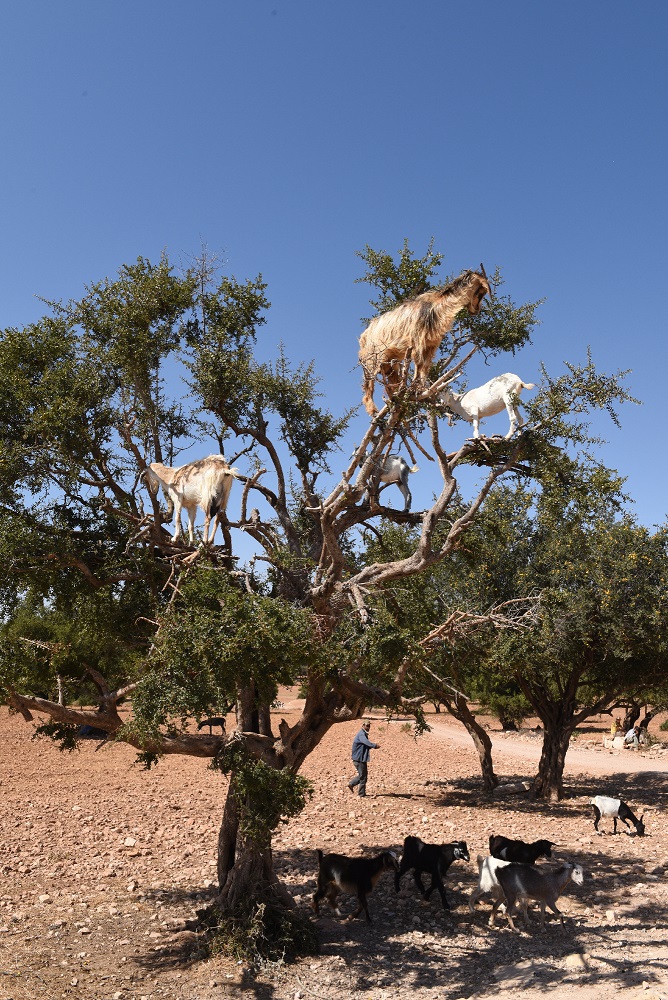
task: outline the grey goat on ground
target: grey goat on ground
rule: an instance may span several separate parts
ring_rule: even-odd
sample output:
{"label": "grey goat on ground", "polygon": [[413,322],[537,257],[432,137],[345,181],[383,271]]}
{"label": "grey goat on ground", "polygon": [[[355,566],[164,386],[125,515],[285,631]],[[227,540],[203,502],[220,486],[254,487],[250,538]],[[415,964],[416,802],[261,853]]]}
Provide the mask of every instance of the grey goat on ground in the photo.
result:
{"label": "grey goat on ground", "polygon": [[[584,876],[582,867],[578,864],[566,863],[552,872],[541,871],[530,865],[512,863],[497,870],[496,875],[503,892],[506,904],[508,921],[512,929],[516,929],[512,917],[512,912],[516,902],[521,901],[525,922],[528,922],[527,900],[531,899],[541,903],[541,926],[544,927],[546,905],[559,916],[563,926],[564,920],[563,915],[556,905],[556,901],[571,880],[577,884],[582,884]],[[494,919],[501,900],[495,900],[489,925],[494,926]]]}

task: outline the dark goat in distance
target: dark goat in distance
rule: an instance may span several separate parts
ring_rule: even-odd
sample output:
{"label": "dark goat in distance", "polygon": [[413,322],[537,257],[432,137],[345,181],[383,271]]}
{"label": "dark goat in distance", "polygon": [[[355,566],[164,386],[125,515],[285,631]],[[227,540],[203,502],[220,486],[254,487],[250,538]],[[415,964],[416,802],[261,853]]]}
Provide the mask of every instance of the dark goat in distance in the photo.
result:
{"label": "dark goat in distance", "polygon": [[[470,860],[466,842],[460,841],[441,845],[424,843],[419,837],[407,836],[404,842],[401,864],[395,874],[395,890],[399,893],[401,877],[412,868],[414,880],[424,898],[428,900],[435,887],[439,891],[444,909],[450,909],[442,879],[444,878],[451,864],[456,860]],[[426,891],[421,878],[423,872],[432,875],[431,887]]]}
{"label": "dark goat in distance", "polygon": [[226,722],[225,718],[219,717],[211,717],[213,718],[208,718],[201,721],[198,726],[198,731],[207,726],[209,727],[210,734],[212,734],[212,726],[220,726],[224,734],[226,731]]}
{"label": "dark goat in distance", "polygon": [[551,858],[551,848],[556,845],[549,840],[541,839],[529,844],[519,840],[512,840],[500,835],[491,835],[489,839],[489,849],[492,856],[504,861],[534,865],[539,857],[543,856],[547,858]]}
{"label": "dark goat in distance", "polygon": [[336,901],[339,892],[344,891],[357,896],[359,906],[347,919],[352,920],[364,910],[367,922],[371,923],[367,901],[367,896],[372,890],[383,871],[392,870],[396,871],[398,867],[397,859],[391,851],[385,851],[373,858],[351,858],[335,853],[325,855],[318,849],[318,868],[317,889],[312,902],[312,908],[319,915],[319,901],[325,897],[338,916],[342,916]]}

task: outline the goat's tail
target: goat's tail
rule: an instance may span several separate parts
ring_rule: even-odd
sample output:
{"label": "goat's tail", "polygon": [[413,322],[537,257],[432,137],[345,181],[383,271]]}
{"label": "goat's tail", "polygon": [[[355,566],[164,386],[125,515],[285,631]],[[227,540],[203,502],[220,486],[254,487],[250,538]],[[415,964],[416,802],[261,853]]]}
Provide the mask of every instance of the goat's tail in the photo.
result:
{"label": "goat's tail", "polygon": [[521,388],[523,389],[530,390],[536,388],[535,384],[531,383],[527,383],[521,382]]}

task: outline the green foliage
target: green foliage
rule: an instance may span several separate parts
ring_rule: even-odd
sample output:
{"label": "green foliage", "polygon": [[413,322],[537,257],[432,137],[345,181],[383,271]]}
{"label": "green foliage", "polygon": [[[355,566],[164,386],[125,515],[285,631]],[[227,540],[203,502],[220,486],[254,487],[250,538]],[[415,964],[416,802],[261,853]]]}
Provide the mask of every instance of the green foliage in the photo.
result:
{"label": "green foliage", "polygon": [[[443,259],[443,255],[433,251],[434,241],[432,237],[424,257],[415,259],[406,238],[395,263],[393,256],[383,251],[376,251],[367,244],[364,249],[355,253],[368,265],[368,271],[360,278],[356,279],[356,283],[367,283],[381,292],[381,298],[369,302],[377,313],[383,313],[390,310],[400,303],[427,291],[432,285],[430,280],[435,274]],[[362,322],[369,323],[368,317]]]}
{"label": "green foliage", "polygon": [[297,675],[319,658],[320,649],[315,637],[312,613],[279,598],[247,593],[232,582],[227,574],[204,564],[189,575],[179,588],[179,594],[162,623],[151,659],[142,667],[141,682],[133,697],[134,716],[133,731],[145,739],[155,735],[162,726],[185,726],[192,717],[203,717],[218,706],[234,702],[239,684],[255,684],[259,703],[271,703],[276,696],[278,685],[293,683]]}
{"label": "green foliage", "polygon": [[120,685],[129,675],[136,672],[148,643],[147,622],[136,620],[137,613],[144,605],[133,587],[94,591],[63,586],[59,592],[44,596],[37,587],[28,588],[13,604],[0,629],[0,692],[12,689],[28,694],[50,694],[55,692],[59,677],[69,702],[79,700],[89,705],[97,700],[97,692],[93,688],[85,667],[92,667],[102,673],[110,686]]}
{"label": "green foliage", "polygon": [[522,722],[532,711],[530,703],[522,693],[516,680],[504,674],[488,669],[483,669],[473,678],[470,688],[473,698],[478,702],[484,710],[488,710],[497,717],[505,728],[520,727]]}
{"label": "green foliage", "polygon": [[[465,310],[459,313],[455,335],[460,342],[473,344],[480,348],[486,356],[495,356],[501,353],[509,352],[513,354],[522,347],[531,342],[532,331],[538,324],[536,313],[543,300],[516,305],[509,296],[500,293],[504,282],[499,269],[489,278],[495,297],[486,296],[479,314],[473,317]],[[441,348],[441,353],[447,353],[450,347],[446,338]]]}
{"label": "green foliage", "polygon": [[291,961],[303,956],[313,955],[319,952],[318,932],[310,918],[299,910],[287,909],[271,900],[263,901],[249,900],[240,913],[231,916],[212,910],[209,918],[212,928],[208,935],[209,953],[214,956],[220,954],[249,963],[254,969],[260,969],[271,963]]}
{"label": "green foliage", "polygon": [[52,740],[57,745],[59,750],[71,752],[78,749],[77,726],[58,722],[53,720],[36,726],[32,738],[33,740],[46,737]]}
{"label": "green foliage", "polygon": [[[664,582],[668,575],[667,532],[650,532],[620,510],[619,480],[599,467],[573,466],[579,477],[563,484],[558,478],[542,484],[542,492],[500,490],[472,533],[478,543],[478,572],[472,573],[471,584],[503,598],[541,592],[540,612],[536,627],[528,633],[508,633],[498,642],[485,663],[495,676],[519,682],[523,692],[539,714],[556,710],[568,690],[572,712],[610,702],[640,684],[647,691],[666,668],[665,628],[668,621],[668,604]],[[510,505],[518,522],[512,534],[517,541],[493,545],[494,537],[504,536],[512,523],[506,515]]]}
{"label": "green foliage", "polygon": [[300,813],[313,793],[313,787],[311,782],[286,768],[280,769],[273,768],[249,754],[244,747],[243,739],[229,741],[222,751],[215,759],[212,766],[230,776],[231,790],[238,803],[240,820],[239,825],[241,833],[256,845],[263,847],[270,845],[272,831],[280,824]]}

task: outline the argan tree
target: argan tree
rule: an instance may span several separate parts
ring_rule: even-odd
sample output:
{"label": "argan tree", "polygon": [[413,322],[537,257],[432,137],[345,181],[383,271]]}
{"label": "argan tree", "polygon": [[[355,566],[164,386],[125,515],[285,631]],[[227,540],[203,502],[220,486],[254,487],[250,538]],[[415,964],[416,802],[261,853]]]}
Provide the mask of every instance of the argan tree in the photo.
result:
{"label": "argan tree", "polygon": [[[201,756],[230,776],[218,847],[219,909],[235,916],[262,903],[281,910],[290,902],[272,871],[271,832],[280,819],[299,812],[307,790],[298,769],[334,723],[359,717],[371,703],[400,709],[413,639],[397,632],[390,618],[375,617],[374,595],[403,580],[416,578],[453,559],[498,479],[520,469],[538,474],[553,452],[574,439],[566,414],[577,406],[604,406],[628,398],[618,377],[602,381],[592,368],[573,370],[538,394],[529,429],[512,440],[465,441],[465,431],[446,429],[435,396],[478,350],[490,356],[520,348],[533,328],[535,304],[516,306],[502,294],[499,273],[492,279],[498,295],[475,317],[463,316],[444,340],[428,386],[412,384],[408,365],[399,389],[361,433],[355,453],[341,468],[337,450],[354,413],[335,415],[320,405],[312,363],[258,362],[253,351],[269,305],[262,276],[245,282],[215,275],[206,260],[179,274],[164,257],[157,264],[141,258],[111,279],[91,285],[79,301],[50,303],[49,315],[25,328],[5,330],[0,347],[0,553],[5,571],[0,582],[3,616],[0,682],[8,703],[26,717],[47,716],[43,731],[70,745],[84,722],[134,746],[147,766],[170,752]],[[183,451],[198,444],[197,458],[218,449],[240,470],[219,547],[173,543],[165,525],[172,516],[146,488],[143,473],[152,460],[175,465]],[[433,499],[424,511],[398,512],[364,491],[376,464],[402,442],[433,457]],[[442,259],[431,250],[416,260],[405,244],[397,265],[388,254],[362,251],[369,269],[363,278],[390,300],[429,286]],[[363,527],[389,523],[415,528],[411,549],[396,557],[366,559]],[[279,685],[301,678],[305,708],[295,724],[281,720],[275,732],[269,710]],[[222,737],[194,732],[191,723],[232,703],[236,706],[237,730]],[[457,482],[462,466],[478,469],[477,481],[467,497]],[[378,661],[396,666],[388,684],[377,684]],[[242,563],[238,554],[242,537],[254,548]],[[54,695],[58,676],[66,696],[62,705]],[[355,325],[351,320],[350,357],[356,356]]]}
{"label": "argan tree", "polygon": [[[471,568],[472,584],[499,600],[503,596],[540,595],[531,632],[506,632],[481,661],[483,674],[516,685],[542,723],[544,734],[541,758],[531,794],[554,800],[564,795],[563,776],[566,754],[573,731],[589,718],[612,709],[629,699],[656,696],[666,672],[668,611],[665,582],[668,577],[668,533],[664,530],[652,532],[636,523],[627,508],[618,477],[600,466],[571,461],[568,477],[563,462],[552,477],[544,477],[539,491],[523,485],[513,490],[503,486],[492,499],[474,530],[481,547],[477,569]],[[504,544],[492,550],[489,544],[494,535],[505,536]],[[511,537],[508,524],[517,522]]]}

